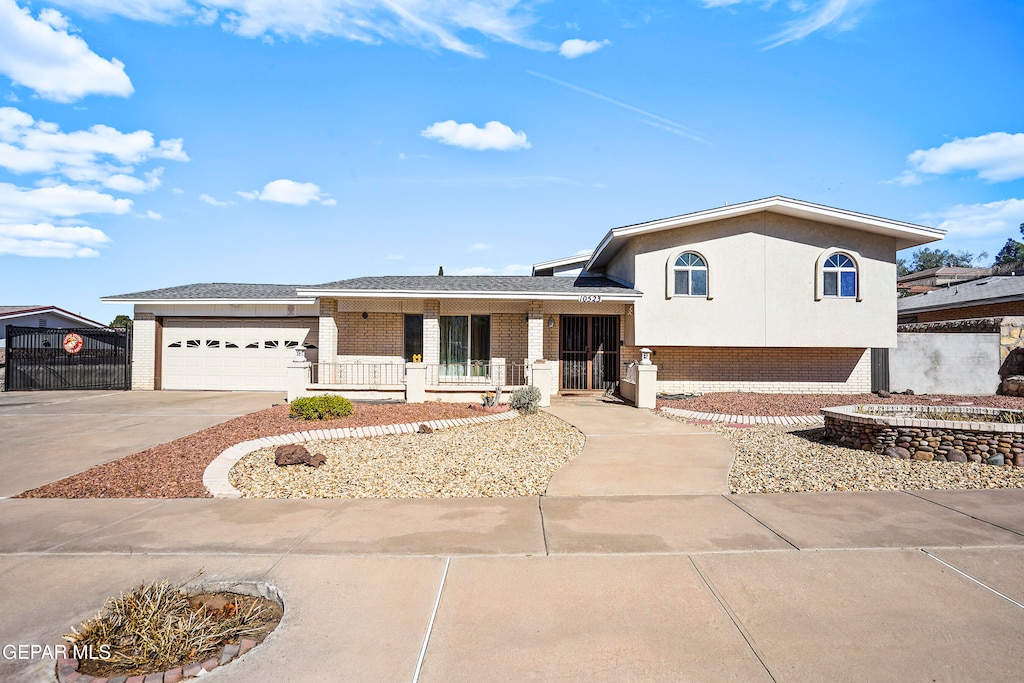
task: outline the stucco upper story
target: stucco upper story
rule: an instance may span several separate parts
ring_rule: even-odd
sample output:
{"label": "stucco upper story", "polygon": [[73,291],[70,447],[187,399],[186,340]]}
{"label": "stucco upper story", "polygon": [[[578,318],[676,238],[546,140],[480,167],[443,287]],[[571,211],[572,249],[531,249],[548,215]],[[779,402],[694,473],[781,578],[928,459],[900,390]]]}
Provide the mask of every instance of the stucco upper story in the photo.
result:
{"label": "stucco upper story", "polygon": [[[136,310],[163,315],[198,315],[203,309],[214,315],[316,315],[319,299],[472,300],[485,307],[488,300],[544,302],[548,305],[600,298],[602,303],[618,302],[625,307],[623,337],[628,346],[841,347],[850,348],[893,347],[896,342],[896,250],[937,241],[945,234],[942,230],[781,197],[770,198],[612,229],[592,252],[535,264],[532,276],[421,276],[364,277],[316,285],[264,285],[206,284],[182,286],[103,298],[104,302],[136,304]],[[693,278],[693,290],[681,294],[679,278]]]}

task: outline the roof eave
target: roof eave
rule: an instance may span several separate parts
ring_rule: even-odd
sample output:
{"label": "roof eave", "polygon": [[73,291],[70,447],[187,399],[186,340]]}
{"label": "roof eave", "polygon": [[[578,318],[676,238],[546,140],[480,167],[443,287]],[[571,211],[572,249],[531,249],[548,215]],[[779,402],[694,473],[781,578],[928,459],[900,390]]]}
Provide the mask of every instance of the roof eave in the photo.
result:
{"label": "roof eave", "polygon": [[254,305],[258,304],[277,305],[304,304],[316,304],[316,299],[307,297],[293,298],[249,299],[219,298],[165,298],[161,299],[151,298],[133,298],[103,297],[99,300],[106,304],[158,304],[167,305],[172,304],[176,305],[185,304],[212,305],[222,304],[241,305]]}
{"label": "roof eave", "polygon": [[334,289],[300,290],[300,292],[322,297],[343,298],[435,299],[492,299],[515,300],[578,300],[580,296],[598,295],[604,300],[615,301],[633,301],[641,297],[642,293],[632,290],[619,293],[589,292],[584,289],[576,292],[533,292],[527,291],[515,292],[493,291],[383,290],[360,289],[356,290]]}

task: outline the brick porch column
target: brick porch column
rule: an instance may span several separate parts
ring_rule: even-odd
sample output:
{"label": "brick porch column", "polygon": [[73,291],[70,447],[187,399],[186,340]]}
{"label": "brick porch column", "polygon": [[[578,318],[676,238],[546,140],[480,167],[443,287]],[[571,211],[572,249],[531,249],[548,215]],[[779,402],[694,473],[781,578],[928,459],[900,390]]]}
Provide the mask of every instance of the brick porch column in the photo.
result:
{"label": "brick porch column", "polygon": [[530,302],[527,315],[528,336],[527,365],[544,358],[544,322],[543,306],[541,302]]}
{"label": "brick porch column", "polygon": [[335,313],[337,312],[337,299],[323,298],[319,300],[318,358],[320,363],[335,363],[339,348],[338,329]]}
{"label": "brick porch column", "polygon": [[135,313],[132,332],[132,390],[154,390],[156,374],[156,319],[153,313]]}
{"label": "brick porch column", "polygon": [[436,300],[424,301],[423,316],[423,362],[428,365],[437,365],[440,361],[440,327],[439,322],[440,302]]}

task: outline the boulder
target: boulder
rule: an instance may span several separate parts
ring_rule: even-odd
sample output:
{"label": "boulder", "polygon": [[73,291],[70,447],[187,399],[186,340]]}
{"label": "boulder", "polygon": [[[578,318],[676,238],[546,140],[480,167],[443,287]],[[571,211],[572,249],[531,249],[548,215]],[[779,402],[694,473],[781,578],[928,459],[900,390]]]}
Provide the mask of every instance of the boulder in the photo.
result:
{"label": "boulder", "polygon": [[952,462],[959,462],[961,463],[969,461],[967,455],[961,450],[956,449],[949,451],[946,455],[947,461]]}
{"label": "boulder", "polygon": [[314,467],[318,467],[326,461],[325,455],[319,453],[315,454],[311,454],[304,446],[297,444],[291,444],[278,447],[275,452],[275,464],[280,467],[299,464],[303,464]]}
{"label": "boulder", "polygon": [[880,398],[886,399],[891,397],[891,394],[887,391],[884,390],[880,390],[876,392],[876,395]]}
{"label": "boulder", "polygon": [[934,457],[933,453],[929,451],[918,450],[913,453],[912,458],[916,460],[925,461],[932,461]]}
{"label": "boulder", "polygon": [[435,430],[429,426],[425,424],[420,424],[418,431],[418,433],[423,434],[431,434]]}
{"label": "boulder", "polygon": [[889,446],[883,451],[883,455],[894,458],[903,459],[910,459],[912,454],[905,448],[897,446]]}
{"label": "boulder", "polygon": [[982,456],[978,453],[973,451],[967,455],[969,461],[972,462],[978,463],[982,462]]}
{"label": "boulder", "polygon": [[1003,466],[1005,461],[1003,454],[997,454],[989,457],[985,461],[988,465]]}

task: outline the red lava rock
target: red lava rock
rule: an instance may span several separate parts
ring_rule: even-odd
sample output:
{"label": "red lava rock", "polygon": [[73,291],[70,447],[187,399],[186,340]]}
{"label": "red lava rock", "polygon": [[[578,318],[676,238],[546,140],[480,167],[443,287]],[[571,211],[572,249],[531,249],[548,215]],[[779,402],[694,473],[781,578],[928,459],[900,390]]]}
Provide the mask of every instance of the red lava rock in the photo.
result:
{"label": "red lava rock", "polygon": [[20,494],[24,498],[176,498],[209,497],[201,480],[206,466],[224,450],[238,443],[263,437],[319,429],[349,428],[378,425],[422,422],[432,420],[472,417],[478,414],[459,404],[433,402],[421,404],[355,404],[355,412],[347,417],[317,422],[296,420],[289,417],[289,405],[279,406],[242,416],[186,436],[90,469],[72,476]]}
{"label": "red lava rock", "polygon": [[910,395],[894,394],[887,398],[881,398],[873,394],[765,394],[736,392],[708,393],[694,398],[671,400],[658,400],[658,407],[669,407],[701,412],[730,415],[796,416],[801,415],[818,415],[821,408],[846,405],[872,404],[885,405],[955,405],[969,400],[974,406],[1010,409],[1024,409],[1024,397],[996,396]]}
{"label": "red lava rock", "polygon": [[257,645],[256,641],[249,639],[242,639],[239,646],[239,656],[247,652]]}
{"label": "red lava rock", "polygon": [[325,463],[326,457],[321,453],[312,454],[303,446],[299,444],[291,444],[278,447],[275,452],[275,464],[280,467],[300,464],[304,464],[315,468],[320,466]]}

